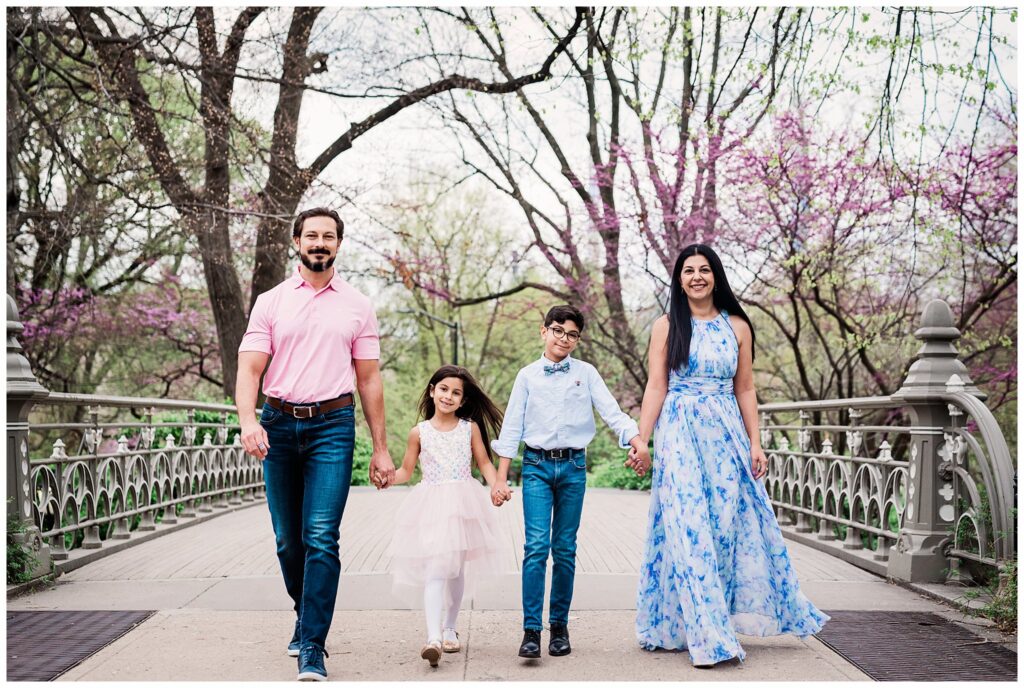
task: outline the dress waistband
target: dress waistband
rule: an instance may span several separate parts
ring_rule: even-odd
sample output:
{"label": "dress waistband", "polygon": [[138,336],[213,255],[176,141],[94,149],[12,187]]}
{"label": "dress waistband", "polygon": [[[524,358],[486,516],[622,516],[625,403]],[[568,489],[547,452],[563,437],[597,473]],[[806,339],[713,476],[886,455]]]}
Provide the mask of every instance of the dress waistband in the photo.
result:
{"label": "dress waistband", "polygon": [[703,396],[730,395],[734,394],[734,382],[732,378],[700,377],[681,377],[670,381],[668,392],[690,396]]}
{"label": "dress waistband", "polygon": [[480,484],[475,478],[471,477],[467,478],[463,477],[458,477],[454,478],[448,477],[432,480],[428,479],[422,479],[417,485],[440,485],[445,484],[460,483],[468,481],[471,481],[475,483]]}

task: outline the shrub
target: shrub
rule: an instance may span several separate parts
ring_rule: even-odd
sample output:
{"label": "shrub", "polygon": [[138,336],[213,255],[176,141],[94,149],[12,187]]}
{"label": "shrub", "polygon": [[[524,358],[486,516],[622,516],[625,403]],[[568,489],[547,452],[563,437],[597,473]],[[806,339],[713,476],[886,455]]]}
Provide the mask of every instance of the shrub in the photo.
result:
{"label": "shrub", "polygon": [[588,485],[594,487],[607,487],[632,490],[650,490],[652,472],[648,471],[643,477],[637,476],[635,472],[621,464],[625,458],[618,462],[613,460],[595,465],[588,476]]}
{"label": "shrub", "polygon": [[1005,565],[1004,575],[1005,579],[1001,589],[998,576],[988,587],[992,597],[991,601],[981,608],[980,613],[985,617],[993,621],[1000,630],[1006,633],[1015,633],[1017,628],[1017,560],[1013,559]]}
{"label": "shrub", "polygon": [[351,485],[356,486],[369,485],[369,468],[372,455],[372,443],[367,439],[357,434],[354,445],[353,456],[353,463]]}
{"label": "shrub", "polygon": [[642,478],[638,477],[635,472],[623,465],[628,455],[627,450],[620,447],[613,433],[605,427],[600,427],[588,449],[588,486],[636,490],[649,490],[651,486],[651,470]]}
{"label": "shrub", "polygon": [[32,579],[32,575],[39,563],[34,550],[27,544],[21,541],[17,536],[26,533],[26,522],[19,518],[8,515],[7,522],[7,585],[18,584],[27,582]]}

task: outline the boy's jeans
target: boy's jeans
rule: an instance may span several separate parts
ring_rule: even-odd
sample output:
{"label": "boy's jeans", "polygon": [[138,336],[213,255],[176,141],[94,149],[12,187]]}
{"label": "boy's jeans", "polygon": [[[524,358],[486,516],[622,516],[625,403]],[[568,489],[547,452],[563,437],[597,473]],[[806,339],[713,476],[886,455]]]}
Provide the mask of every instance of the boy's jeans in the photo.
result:
{"label": "boy's jeans", "polygon": [[285,584],[300,622],[300,639],[302,646],[312,644],[323,648],[333,615],[340,573],[339,544],[339,527],[350,487],[355,434],[353,405],[307,419],[298,419],[265,404],[260,421],[267,433],[270,447],[263,464],[267,499],[276,538],[277,552]]}
{"label": "boy's jeans", "polygon": [[586,484],[586,453],[583,449],[571,451],[571,458],[561,459],[544,458],[530,449],[526,449],[523,456],[522,487],[525,527],[525,542],[522,575],[522,600],[524,615],[524,629],[541,630],[547,559],[550,549],[553,559],[553,570],[549,609],[549,623],[567,624],[573,589],[577,538]]}

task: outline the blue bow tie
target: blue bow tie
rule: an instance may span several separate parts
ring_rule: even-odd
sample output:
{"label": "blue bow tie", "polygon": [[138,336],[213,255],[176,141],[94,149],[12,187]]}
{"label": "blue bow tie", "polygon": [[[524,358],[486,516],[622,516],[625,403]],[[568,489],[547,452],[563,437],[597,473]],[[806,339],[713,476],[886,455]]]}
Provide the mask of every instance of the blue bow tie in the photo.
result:
{"label": "blue bow tie", "polygon": [[546,376],[561,372],[568,372],[570,365],[568,361],[563,361],[563,362],[551,365],[544,365],[543,369]]}

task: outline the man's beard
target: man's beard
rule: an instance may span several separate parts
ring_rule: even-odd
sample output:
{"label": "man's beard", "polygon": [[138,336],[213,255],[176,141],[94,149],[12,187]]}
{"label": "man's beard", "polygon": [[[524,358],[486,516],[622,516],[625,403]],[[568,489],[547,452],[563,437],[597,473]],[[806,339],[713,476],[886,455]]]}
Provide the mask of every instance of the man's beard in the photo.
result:
{"label": "man's beard", "polygon": [[[303,265],[308,269],[314,272],[324,272],[333,266],[336,256],[330,256],[326,261],[320,262],[314,262],[305,254],[300,254],[300,259]],[[312,253],[309,255],[330,255],[325,253]]]}

